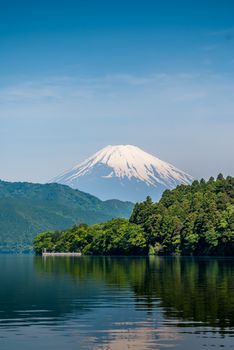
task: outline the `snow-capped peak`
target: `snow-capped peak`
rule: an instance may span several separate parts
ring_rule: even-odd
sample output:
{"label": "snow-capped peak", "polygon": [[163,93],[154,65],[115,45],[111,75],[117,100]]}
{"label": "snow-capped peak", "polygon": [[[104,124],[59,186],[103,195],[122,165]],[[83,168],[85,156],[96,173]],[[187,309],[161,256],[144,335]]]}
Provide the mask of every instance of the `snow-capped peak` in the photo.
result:
{"label": "snow-capped peak", "polygon": [[91,174],[97,167],[105,166],[106,171],[100,176],[103,178],[118,178],[122,179],[127,178],[130,180],[133,179],[143,182],[149,186],[157,187],[158,183],[168,188],[172,188],[179,184],[189,184],[193,178],[189,175],[182,171],[152,155],[147,153],[138,147],[131,145],[119,145],[115,146],[109,145],[96,153],[84,161],[80,163],[69,171],[62,174],[53,180],[55,182],[65,183],[73,187],[75,182],[80,178]]}

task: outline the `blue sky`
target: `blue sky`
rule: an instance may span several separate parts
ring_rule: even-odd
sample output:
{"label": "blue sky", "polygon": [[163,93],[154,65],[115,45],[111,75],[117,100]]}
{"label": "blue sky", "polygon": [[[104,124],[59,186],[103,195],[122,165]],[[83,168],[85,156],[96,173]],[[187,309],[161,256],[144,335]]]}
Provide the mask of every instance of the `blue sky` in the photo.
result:
{"label": "blue sky", "polygon": [[107,144],[135,144],[197,177],[215,176],[219,172],[234,175],[234,79],[234,4],[233,0],[211,1],[171,1],[136,1],[41,0],[37,2],[21,0],[0,3],[0,149],[1,163],[0,178],[6,180],[23,180],[43,182],[73,165]]}

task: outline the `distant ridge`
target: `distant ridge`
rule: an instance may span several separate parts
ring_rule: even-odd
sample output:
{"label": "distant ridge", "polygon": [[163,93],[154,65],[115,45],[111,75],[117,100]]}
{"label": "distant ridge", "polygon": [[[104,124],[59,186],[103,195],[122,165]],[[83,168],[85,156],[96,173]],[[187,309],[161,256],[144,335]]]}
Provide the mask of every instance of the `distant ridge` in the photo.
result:
{"label": "distant ridge", "polygon": [[34,236],[41,232],[49,230],[65,229],[75,224],[82,223],[93,224],[119,217],[130,217],[133,206],[132,203],[116,200],[102,201],[91,195],[60,184],[36,184],[15,182],[15,183],[0,181],[0,251],[5,250],[24,250],[32,247],[32,241]]}
{"label": "distant ridge", "polygon": [[150,195],[154,200],[158,200],[165,189],[171,189],[180,184],[189,184],[193,181],[193,177],[186,173],[135,146],[131,145],[121,145],[113,146],[109,145],[69,170],[51,180],[51,182],[55,182],[68,185],[73,188],[91,193],[103,199],[117,198],[121,200],[128,200],[134,202],[144,200],[146,196]]}

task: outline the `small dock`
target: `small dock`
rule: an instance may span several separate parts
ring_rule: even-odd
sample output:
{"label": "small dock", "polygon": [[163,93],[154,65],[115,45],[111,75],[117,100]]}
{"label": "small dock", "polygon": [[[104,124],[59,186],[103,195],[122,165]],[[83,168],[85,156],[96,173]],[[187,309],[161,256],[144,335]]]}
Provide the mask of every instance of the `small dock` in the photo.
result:
{"label": "small dock", "polygon": [[81,253],[79,252],[51,252],[43,251],[42,254],[42,256],[46,257],[47,256],[53,256],[68,257],[76,257],[81,256]]}

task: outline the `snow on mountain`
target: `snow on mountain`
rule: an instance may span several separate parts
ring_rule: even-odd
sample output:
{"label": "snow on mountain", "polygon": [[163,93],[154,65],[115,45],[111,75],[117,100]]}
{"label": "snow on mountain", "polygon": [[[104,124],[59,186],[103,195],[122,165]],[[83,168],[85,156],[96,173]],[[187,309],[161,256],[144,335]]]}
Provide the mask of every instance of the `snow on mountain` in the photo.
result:
{"label": "snow on mountain", "polygon": [[180,184],[191,184],[193,177],[178,169],[172,165],[161,160],[152,155],[145,152],[136,146],[126,145],[110,146],[110,144],[73,168],[54,178],[51,182],[55,182],[68,185],[73,188],[92,193],[102,199],[108,199],[115,198],[123,200],[138,201],[144,200],[147,195],[150,195],[154,200],[158,200],[164,190],[173,188]]}

